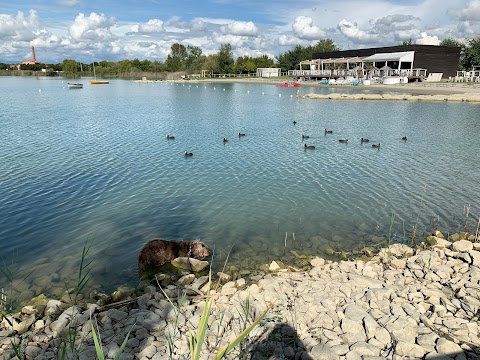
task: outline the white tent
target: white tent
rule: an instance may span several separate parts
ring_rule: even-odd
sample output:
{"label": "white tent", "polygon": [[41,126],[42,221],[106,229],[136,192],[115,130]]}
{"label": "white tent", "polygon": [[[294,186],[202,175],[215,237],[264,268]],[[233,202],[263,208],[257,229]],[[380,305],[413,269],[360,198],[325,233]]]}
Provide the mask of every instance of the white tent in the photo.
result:
{"label": "white tent", "polygon": [[399,65],[398,66],[399,71],[401,68],[401,62],[410,62],[411,71],[413,69],[414,55],[414,51],[409,51],[407,52],[402,52],[382,53],[378,53],[370,56],[363,59],[364,62],[373,62],[374,64],[378,62],[383,62],[394,61],[398,61]]}

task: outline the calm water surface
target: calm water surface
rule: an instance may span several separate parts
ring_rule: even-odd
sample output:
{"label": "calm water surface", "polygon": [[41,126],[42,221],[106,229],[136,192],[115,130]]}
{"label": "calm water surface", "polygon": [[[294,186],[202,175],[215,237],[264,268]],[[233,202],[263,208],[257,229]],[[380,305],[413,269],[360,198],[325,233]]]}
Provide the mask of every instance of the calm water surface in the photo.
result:
{"label": "calm water surface", "polygon": [[[419,233],[437,226],[445,232],[460,230],[465,222],[464,210],[470,203],[469,226],[476,227],[479,214],[480,105],[464,103],[325,101],[296,99],[297,88],[242,84],[142,84],[118,80],[106,85],[91,86],[86,81],[83,89],[67,89],[65,81],[57,79],[0,78],[2,98],[0,116],[0,248],[4,263],[14,266],[19,275],[36,268],[29,281],[36,286],[32,292],[55,292],[54,288],[64,288],[62,275],[77,271],[81,252],[86,240],[93,244],[90,253],[95,265],[93,281],[107,291],[122,284],[135,285],[137,281],[136,258],[143,244],[151,238],[182,239],[201,238],[217,252],[219,264],[233,244],[230,263],[252,268],[275,259],[291,260],[292,253],[325,255],[327,247],[339,251],[351,251],[382,238],[398,241],[416,225]],[[337,91],[332,89],[302,87],[299,93]],[[304,143],[315,145],[315,150],[304,151]],[[370,138],[370,144],[360,144],[360,137]],[[183,156],[186,149],[195,155],[189,159]],[[371,148],[371,143],[382,143],[379,150]],[[339,138],[349,138],[349,144],[338,143]],[[335,133],[325,136],[324,128],[332,129]],[[174,135],[177,139],[168,141],[166,134]],[[310,139],[302,141],[302,134],[309,135]]]}

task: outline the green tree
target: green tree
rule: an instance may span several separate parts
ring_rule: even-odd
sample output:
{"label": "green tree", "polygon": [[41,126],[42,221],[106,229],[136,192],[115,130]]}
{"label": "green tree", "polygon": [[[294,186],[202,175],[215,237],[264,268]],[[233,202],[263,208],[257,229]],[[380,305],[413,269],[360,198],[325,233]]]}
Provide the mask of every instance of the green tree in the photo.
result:
{"label": "green tree", "polygon": [[459,47],[463,49],[465,46],[466,45],[462,42],[458,40],[451,38],[446,38],[442,40],[439,45],[442,46]]}
{"label": "green tree", "polygon": [[292,69],[296,69],[301,61],[305,60],[310,58],[306,52],[304,47],[298,45],[293,49],[288,51],[282,54],[277,57],[277,61],[282,70],[283,71],[287,71]]}
{"label": "green tree", "polygon": [[186,51],[186,69],[190,71],[195,70],[201,70],[201,66],[203,58],[202,51],[200,47],[188,45]]}
{"label": "green tree", "polygon": [[74,60],[66,59],[62,62],[61,68],[62,67],[63,72],[69,75],[76,76],[74,75],[80,72],[80,63]]}
{"label": "green tree", "polygon": [[165,63],[167,70],[172,72],[184,70],[186,65],[185,62],[187,58],[187,51],[184,45],[178,43],[174,43],[171,47],[171,54],[169,54]]}
{"label": "green tree", "polygon": [[332,39],[326,38],[328,39],[322,39],[317,42],[312,48],[312,53],[319,53],[328,52],[339,51],[339,49],[336,45]]}
{"label": "green tree", "polygon": [[405,46],[403,45],[412,45],[413,43],[413,41],[411,37],[410,39],[402,41],[399,45]]}
{"label": "green tree", "polygon": [[233,67],[234,63],[232,49],[231,45],[229,43],[225,44],[221,44],[220,50],[217,56],[218,66],[218,71],[223,74],[230,73],[233,71]]}
{"label": "green tree", "polygon": [[462,64],[465,70],[470,70],[473,66],[477,66],[480,65],[480,37],[469,40],[465,49],[462,61]]}
{"label": "green tree", "polygon": [[255,62],[256,68],[266,68],[275,67],[275,65],[274,60],[266,55],[263,55],[252,60]]}
{"label": "green tree", "polygon": [[298,45],[293,49],[286,52],[282,54],[277,57],[277,61],[279,65],[282,69],[282,71],[287,71],[292,69],[296,69],[301,61],[308,60],[312,60],[313,54],[325,52],[338,51],[338,48],[332,40],[327,38],[320,40],[313,46],[301,47],[303,46]]}
{"label": "green tree", "polygon": [[240,74],[245,73],[255,72],[257,67],[254,59],[248,56],[240,56],[242,57],[238,57],[235,63],[235,72]]}
{"label": "green tree", "polygon": [[211,54],[213,55],[208,55],[203,63],[203,69],[208,71],[210,73],[217,73],[219,72],[218,59],[218,55],[216,54]]}

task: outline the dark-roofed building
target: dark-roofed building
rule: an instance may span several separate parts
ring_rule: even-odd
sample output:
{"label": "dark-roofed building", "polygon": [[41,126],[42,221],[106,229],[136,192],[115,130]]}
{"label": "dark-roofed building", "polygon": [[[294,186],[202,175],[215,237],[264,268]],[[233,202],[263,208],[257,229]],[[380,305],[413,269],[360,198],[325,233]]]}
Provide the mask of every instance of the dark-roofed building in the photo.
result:
{"label": "dark-roofed building", "polygon": [[[414,45],[404,45],[385,47],[350,50],[332,52],[314,53],[312,59],[350,58],[358,57],[363,58],[371,57],[377,54],[385,54],[385,59],[392,64],[382,64],[381,66],[386,65],[392,68],[396,68],[399,60],[394,57],[389,58],[387,53],[400,53],[413,52],[413,62],[411,65],[404,61],[403,69],[416,68],[426,69],[427,73],[443,73],[443,77],[455,76],[459,65],[461,48],[448,46],[420,45],[412,44]],[[380,56],[376,63],[386,63]]]}
{"label": "dark-roofed building", "polygon": [[404,45],[385,47],[338,51],[318,53],[314,53],[311,60],[305,60],[300,63],[300,70],[291,70],[287,73],[293,78],[316,79],[323,77],[333,78],[344,77],[351,77],[398,76],[407,78],[411,80],[423,80],[432,76],[439,79],[443,77],[455,77],[459,66],[461,47],[423,45],[414,45]]}

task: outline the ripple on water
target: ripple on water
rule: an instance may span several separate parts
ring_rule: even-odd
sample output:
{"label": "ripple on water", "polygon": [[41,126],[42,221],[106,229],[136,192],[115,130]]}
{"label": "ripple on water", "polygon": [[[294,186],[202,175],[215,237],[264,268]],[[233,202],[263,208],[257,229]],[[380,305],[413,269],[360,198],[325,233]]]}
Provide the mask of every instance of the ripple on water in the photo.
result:
{"label": "ripple on water", "polygon": [[[74,273],[76,260],[86,240],[91,240],[96,263],[95,282],[119,285],[118,274],[134,284],[137,254],[143,243],[154,237],[174,239],[202,238],[224,257],[231,245],[235,245],[231,260],[249,266],[278,257],[289,259],[291,248],[303,253],[324,255],[327,247],[347,251],[371,241],[373,235],[388,236],[391,218],[395,216],[392,233],[401,234],[414,225],[430,230],[433,215],[440,218],[439,226],[449,229],[458,227],[464,205],[472,204],[471,215],[478,218],[476,183],[480,171],[476,163],[479,129],[475,121],[478,107],[467,104],[437,104],[389,102],[308,101],[289,97],[297,90],[225,83],[225,91],[213,90],[213,86],[185,87],[168,85],[151,87],[115,80],[106,88],[86,87],[74,97],[72,92],[64,92],[56,81],[45,82],[40,96],[35,81],[8,79],[0,83],[7,105],[0,116],[4,145],[0,150],[0,240],[6,254],[17,250],[20,269],[34,264],[44,272],[57,273],[65,268]],[[37,92],[30,103],[23,96],[30,90]],[[369,137],[370,144],[360,144],[360,137]],[[316,146],[315,150],[305,151],[304,143]],[[183,156],[185,150],[195,153],[190,159]],[[324,128],[334,129],[334,134],[324,135]],[[339,138],[349,138],[349,144],[338,143]],[[381,149],[372,149],[372,143],[381,143]],[[175,140],[167,141],[166,134],[175,135]],[[404,135],[409,137],[406,143],[399,139]],[[311,137],[302,141],[302,133]]]}

